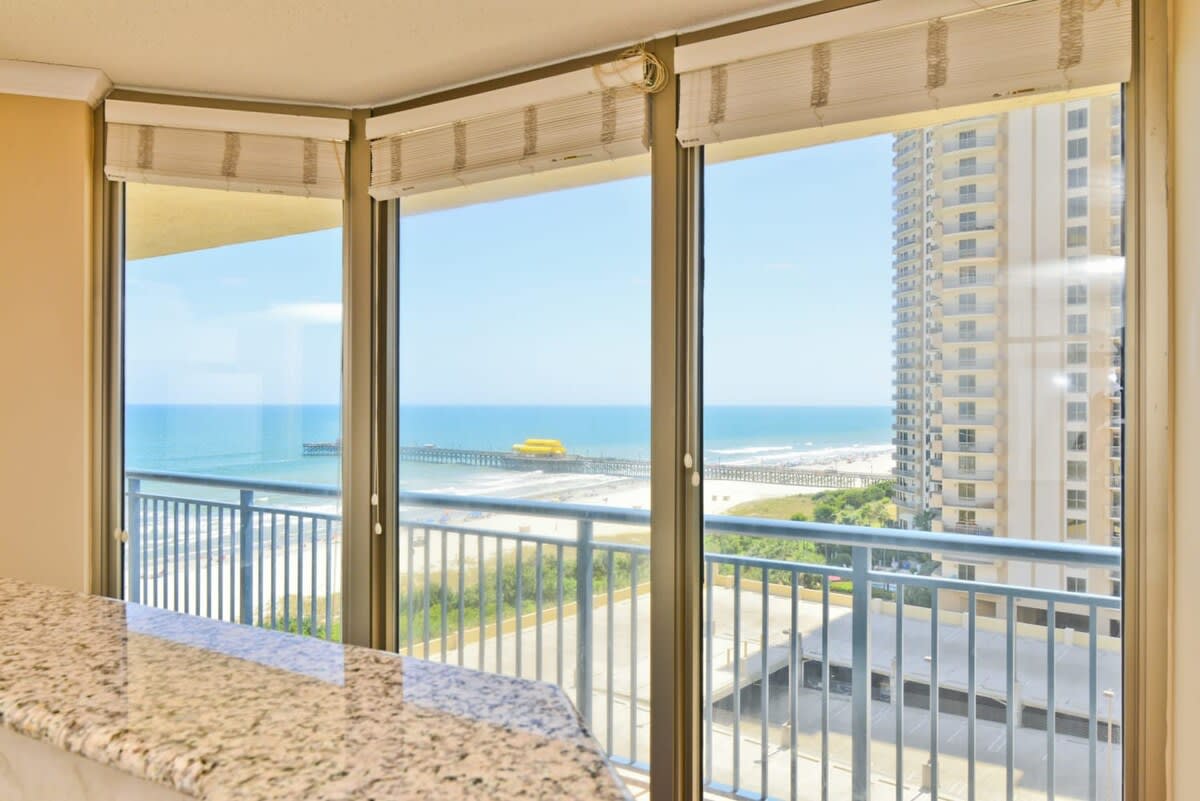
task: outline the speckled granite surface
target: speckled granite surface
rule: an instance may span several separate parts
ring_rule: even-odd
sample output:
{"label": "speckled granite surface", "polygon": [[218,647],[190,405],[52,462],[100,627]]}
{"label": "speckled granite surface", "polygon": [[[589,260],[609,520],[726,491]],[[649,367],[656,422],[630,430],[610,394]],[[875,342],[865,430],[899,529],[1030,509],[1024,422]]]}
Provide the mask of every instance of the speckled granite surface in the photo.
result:
{"label": "speckled granite surface", "polygon": [[551,686],[273,632],[211,621],[0,578],[0,726],[210,801],[323,801],[437,799],[542,799],[627,801],[627,793],[562,692]]}

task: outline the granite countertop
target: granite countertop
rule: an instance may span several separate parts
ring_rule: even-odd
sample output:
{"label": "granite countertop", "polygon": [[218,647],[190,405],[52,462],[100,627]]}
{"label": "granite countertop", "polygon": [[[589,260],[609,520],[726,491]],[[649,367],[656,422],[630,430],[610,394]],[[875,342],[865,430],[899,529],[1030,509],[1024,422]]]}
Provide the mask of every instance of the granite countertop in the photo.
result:
{"label": "granite countertop", "polygon": [[0,578],[0,726],[209,801],[464,799],[575,799],[625,801],[630,797],[563,692],[553,686],[265,630],[223,623]]}

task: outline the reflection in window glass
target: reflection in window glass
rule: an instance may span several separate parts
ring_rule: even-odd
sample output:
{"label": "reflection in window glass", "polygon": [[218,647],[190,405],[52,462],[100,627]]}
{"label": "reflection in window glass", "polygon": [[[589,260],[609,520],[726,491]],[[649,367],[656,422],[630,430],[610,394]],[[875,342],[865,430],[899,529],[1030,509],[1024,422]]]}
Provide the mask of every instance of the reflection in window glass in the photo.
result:
{"label": "reflection in window glass", "polygon": [[[1121,217],[1093,213],[1120,204],[1120,129],[1106,126],[1120,95],[1103,93],[875,137],[729,160],[734,149],[709,145],[705,178],[704,457],[725,471],[703,484],[704,512],[723,515],[705,539],[705,775],[712,788],[787,799],[795,770],[797,799],[850,798],[855,749],[854,688],[868,688],[870,798],[926,798],[935,767],[940,798],[966,797],[970,774],[979,800],[1005,798],[1007,723],[1013,724],[1014,798],[1045,798],[1049,787],[1047,741],[1056,747],[1053,792],[1057,798],[1120,797],[1121,604],[1087,590],[1120,581],[1116,554],[1068,570],[1050,553],[1055,547],[1120,546],[1122,446],[1119,419],[1124,260],[1119,248]],[[1087,759],[1089,716],[1095,707],[1099,731],[1114,731],[1093,772]],[[853,626],[868,615],[870,675],[855,682],[855,659],[866,645]],[[861,546],[871,528],[900,530],[912,545]],[[998,557],[987,549],[1000,537],[1021,542],[1028,557]],[[1053,652],[1058,693],[1048,713],[1047,648]],[[1006,652],[1017,653],[1014,699],[1005,692]],[[973,724],[966,704],[974,663],[978,704]],[[1085,643],[1098,637],[1094,665]],[[1095,670],[1094,707],[1087,686]]]}
{"label": "reflection in window glass", "polygon": [[126,598],[188,613],[336,639],[341,639],[341,541],[340,492],[342,273],[341,201],[129,183],[125,190],[126,255],[124,297],[125,456],[127,501]]}

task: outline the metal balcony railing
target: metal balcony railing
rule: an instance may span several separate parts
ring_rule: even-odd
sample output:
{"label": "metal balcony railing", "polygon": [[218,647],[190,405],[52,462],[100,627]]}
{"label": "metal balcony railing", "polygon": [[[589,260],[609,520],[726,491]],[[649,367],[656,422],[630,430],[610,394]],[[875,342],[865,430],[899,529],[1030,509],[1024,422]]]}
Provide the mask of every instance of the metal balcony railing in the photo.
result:
{"label": "metal balcony railing", "polygon": [[992,453],[995,448],[995,443],[983,442],[962,442],[955,440],[945,440],[943,445],[945,452],[962,453]]}
{"label": "metal balcony railing", "polygon": [[996,145],[997,139],[996,134],[988,134],[969,137],[949,139],[944,142],[942,148],[944,153],[956,152],[971,149],[982,147],[992,147]]}
{"label": "metal balcony railing", "polygon": [[996,191],[978,191],[976,192],[962,192],[955,194],[948,194],[943,199],[943,208],[947,209],[960,206],[981,203],[987,203],[994,202],[996,198]]}
{"label": "metal balcony railing", "polygon": [[969,278],[961,278],[953,275],[945,278],[943,282],[943,289],[949,289],[969,288],[982,287],[991,287],[996,285],[996,274],[982,273]]}
{"label": "metal balcony railing", "polygon": [[964,304],[960,303],[954,304],[947,304],[943,309],[943,316],[947,317],[962,316],[985,315],[993,314],[996,310],[996,303],[987,302],[987,303]]}
{"label": "metal balcony railing", "polygon": [[[1120,654],[1101,659],[1101,615],[1120,615],[1120,597],[975,581],[894,569],[899,554],[922,554],[982,564],[1008,561],[1119,569],[1119,548],[995,537],[988,528],[967,525],[947,533],[709,515],[704,518],[705,535],[804,542],[848,556],[848,565],[705,551],[703,555],[702,722],[704,783],[713,792],[765,799],[808,799],[811,788],[831,788],[830,796],[865,799],[871,791],[940,798],[941,770],[964,771],[968,796],[989,783],[1026,786],[1041,775],[1051,794],[1099,798],[1101,738],[1121,722],[1118,714],[1100,715],[1107,688],[1120,692]],[[614,760],[645,770],[648,762],[649,653],[650,560],[650,548],[596,529],[647,530],[649,511],[546,501],[403,492],[393,545],[392,637],[403,654],[552,682],[564,687]],[[319,507],[337,504],[337,487],[140,472],[128,474],[126,598],[160,607],[337,639],[340,620],[341,517]],[[1018,603],[1044,610],[1044,624],[1017,623]],[[1090,623],[1077,635],[1056,624],[1058,610]],[[1003,744],[1000,755],[977,751],[984,740]],[[1060,745],[1082,757],[1055,761]],[[983,620],[983,603],[994,604],[999,616]],[[1121,765],[1108,745],[1107,764]],[[503,528],[517,518],[535,523]],[[1117,643],[1104,637],[1106,654]]]}

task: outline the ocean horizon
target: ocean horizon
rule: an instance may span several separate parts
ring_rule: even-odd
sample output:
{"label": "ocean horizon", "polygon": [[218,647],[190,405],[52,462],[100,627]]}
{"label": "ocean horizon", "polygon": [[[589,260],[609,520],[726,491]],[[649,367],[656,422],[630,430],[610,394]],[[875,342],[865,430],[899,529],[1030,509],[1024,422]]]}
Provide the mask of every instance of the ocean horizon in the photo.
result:
{"label": "ocean horizon", "polygon": [[[304,443],[336,441],[340,435],[341,407],[333,404],[249,405],[131,404],[126,405],[126,469],[152,470],[335,485],[340,479],[339,455],[304,456]],[[400,445],[508,451],[511,445],[531,437],[559,439],[575,455],[649,459],[650,411],[648,406],[540,405],[450,405],[416,404],[400,408]],[[729,405],[704,408],[704,454],[707,461],[742,464],[800,464],[887,448],[892,436],[891,406],[767,406]],[[403,463],[399,477],[404,488],[432,491],[506,491],[523,480],[512,472],[458,466]]]}

